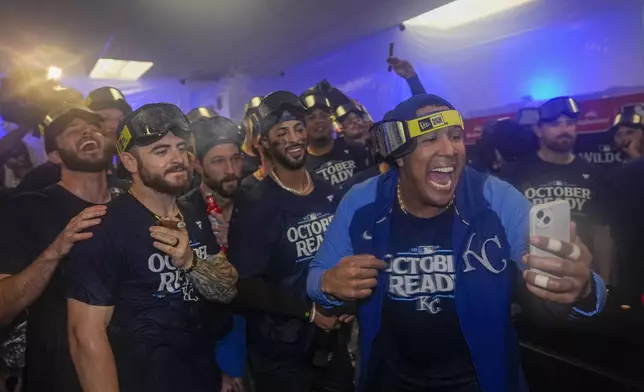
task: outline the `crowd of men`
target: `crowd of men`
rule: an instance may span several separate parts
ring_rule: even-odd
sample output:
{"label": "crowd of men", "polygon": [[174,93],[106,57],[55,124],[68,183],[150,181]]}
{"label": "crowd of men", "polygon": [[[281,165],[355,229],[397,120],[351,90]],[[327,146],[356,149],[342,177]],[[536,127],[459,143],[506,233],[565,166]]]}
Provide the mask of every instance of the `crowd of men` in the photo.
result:
{"label": "crowd of men", "polygon": [[[13,179],[0,208],[0,320],[2,324],[2,391],[92,392],[223,391],[388,391],[526,391],[510,311],[512,303],[540,317],[577,319],[597,316],[607,299],[606,283],[625,282],[623,294],[635,305],[643,291],[636,251],[642,227],[644,131],[643,108],[628,107],[614,120],[614,143],[631,159],[611,177],[573,154],[579,105],[572,97],[557,97],[538,108],[538,120],[526,125],[507,119],[489,124],[473,156],[466,156],[464,122],[457,108],[439,96],[427,94],[409,62],[392,57],[387,61],[409,84],[412,94],[375,123],[364,108],[325,81],[298,95],[283,90],[249,100],[241,126],[205,107],[185,114],[173,104],[152,103],[133,109],[119,90],[108,86],[91,92],[83,105],[60,104],[41,123],[48,162],[31,168],[28,151],[19,139],[1,160]],[[571,243],[528,235],[530,206],[556,200],[568,200],[572,212]],[[550,252],[552,257],[529,256],[529,245]],[[358,350],[351,341],[358,333]]]}

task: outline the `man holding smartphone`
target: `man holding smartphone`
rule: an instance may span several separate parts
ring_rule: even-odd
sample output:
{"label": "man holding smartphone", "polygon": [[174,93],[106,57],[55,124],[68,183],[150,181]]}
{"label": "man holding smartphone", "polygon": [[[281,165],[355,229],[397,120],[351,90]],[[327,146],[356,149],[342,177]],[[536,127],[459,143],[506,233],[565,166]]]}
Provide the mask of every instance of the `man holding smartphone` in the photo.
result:
{"label": "man holding smartphone", "polygon": [[[310,263],[307,287],[310,297],[325,307],[341,306],[346,300],[360,300],[358,315],[361,322],[361,360],[357,388],[358,392],[401,391],[515,392],[527,390],[518,359],[518,346],[510,318],[511,303],[517,302],[537,310],[541,307],[550,309],[549,301],[561,303],[571,317],[593,316],[600,311],[605,301],[604,281],[589,269],[591,257],[586,247],[573,233],[571,244],[544,238],[529,238],[529,202],[507,183],[466,167],[463,120],[450,103],[434,95],[417,95],[399,104],[390,119],[373,125],[372,134],[379,153],[393,166],[390,171],[354,187],[342,200],[314,261]],[[526,256],[528,243],[562,257],[554,258]],[[540,269],[553,275],[547,279],[526,268]],[[390,134],[390,129],[405,130]]]}
{"label": "man holding smartphone", "polygon": [[594,257],[593,266],[605,281],[609,282],[612,259],[612,243],[607,215],[608,198],[605,194],[607,188],[607,181],[603,169],[576,156],[573,151],[575,144],[577,119],[580,113],[580,105],[571,97],[557,97],[543,104],[539,109],[539,119],[535,130],[540,146],[538,151],[515,163],[506,167],[501,173],[501,177],[513,185],[535,205],[558,200],[567,200],[571,206],[572,220],[577,224],[578,234],[585,244],[592,250]]}

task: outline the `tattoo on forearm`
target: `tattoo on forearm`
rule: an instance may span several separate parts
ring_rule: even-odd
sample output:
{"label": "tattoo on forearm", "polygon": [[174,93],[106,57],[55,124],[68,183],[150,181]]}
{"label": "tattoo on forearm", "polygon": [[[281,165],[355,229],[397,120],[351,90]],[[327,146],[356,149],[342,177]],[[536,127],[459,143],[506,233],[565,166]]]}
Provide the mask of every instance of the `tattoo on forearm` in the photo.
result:
{"label": "tattoo on forearm", "polygon": [[200,260],[192,271],[187,276],[189,280],[193,283],[201,295],[209,300],[218,302],[229,303],[237,295],[237,285],[238,275],[237,271],[223,254],[216,254]]}

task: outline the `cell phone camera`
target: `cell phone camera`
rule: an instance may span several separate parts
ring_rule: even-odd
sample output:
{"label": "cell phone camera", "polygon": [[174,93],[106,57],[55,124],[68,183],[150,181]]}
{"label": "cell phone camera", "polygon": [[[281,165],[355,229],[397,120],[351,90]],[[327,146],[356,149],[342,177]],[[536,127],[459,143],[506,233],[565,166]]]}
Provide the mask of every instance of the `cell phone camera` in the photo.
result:
{"label": "cell phone camera", "polygon": [[552,221],[551,216],[551,210],[549,209],[545,209],[538,211],[536,215],[537,219],[537,226],[540,228],[544,228],[549,226]]}

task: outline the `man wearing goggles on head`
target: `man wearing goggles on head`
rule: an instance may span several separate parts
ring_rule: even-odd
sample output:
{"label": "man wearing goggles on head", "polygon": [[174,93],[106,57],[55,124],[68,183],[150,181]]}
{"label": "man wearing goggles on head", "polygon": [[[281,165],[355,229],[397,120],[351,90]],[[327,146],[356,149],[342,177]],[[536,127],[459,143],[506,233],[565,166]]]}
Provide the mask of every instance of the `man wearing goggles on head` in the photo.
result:
{"label": "man wearing goggles on head", "polygon": [[253,129],[259,131],[261,147],[274,164],[273,170],[246,195],[237,213],[233,215],[229,235],[229,258],[240,274],[240,295],[242,282],[255,280],[285,294],[282,309],[267,307],[265,295],[257,296],[254,301],[246,304],[249,309],[247,327],[249,358],[256,391],[261,392],[351,391],[353,386],[351,365],[346,343],[337,332],[340,322],[351,320],[345,316],[338,317],[327,315],[319,306],[314,306],[306,294],[305,282],[308,264],[313,258],[336,209],[335,188],[316,176],[311,176],[304,166],[307,146],[306,131],[303,122],[307,110],[297,96],[286,91],[278,91],[264,97],[252,119]]}
{"label": "man wearing goggles on head", "polygon": [[546,102],[539,109],[539,119],[534,131],[540,142],[538,152],[508,166],[499,174],[514,186],[534,204],[539,204],[559,200],[567,200],[571,207],[572,217],[576,224],[578,235],[594,253],[593,267],[608,282],[612,257],[612,244],[607,215],[608,198],[606,194],[607,180],[603,169],[576,156],[573,151],[577,137],[576,130],[577,122],[580,112],[579,104],[571,97],[559,97]]}
{"label": "man wearing goggles on head", "polygon": [[511,392],[527,390],[518,359],[518,347],[510,319],[511,301],[529,302],[533,300],[544,306],[549,303],[538,298],[574,305],[560,305],[575,316],[596,314],[604,304],[603,280],[589,271],[590,255],[582,242],[567,243],[557,252],[547,238],[532,239],[531,245],[554,252],[562,259],[525,257],[528,266],[541,269],[559,277],[539,278],[521,262],[527,252],[529,202],[509,184],[465,166],[463,119],[447,101],[432,95],[417,95],[395,107],[390,119],[373,125],[371,132],[374,147],[393,166],[390,171],[353,187],[341,202],[322,245],[310,267],[307,282],[308,293],[316,302],[328,307],[338,306],[349,300],[361,300],[358,312],[361,329],[361,351],[357,391],[480,391]]}
{"label": "man wearing goggles on head", "polygon": [[364,148],[350,145],[343,139],[334,139],[331,117],[331,106],[328,100],[318,93],[305,93],[301,98],[307,109],[306,124],[308,146],[306,164],[307,168],[335,186],[340,187],[357,173],[365,169],[371,165],[371,161]]}
{"label": "man wearing goggles on head", "polygon": [[237,273],[219,249],[205,213],[186,203],[177,203],[176,197],[185,191],[190,182],[188,148],[192,135],[186,116],[176,106],[169,104],[147,104],[125,117],[119,128],[117,146],[120,159],[118,173],[132,178],[132,188],[108,206],[108,212],[87,241],[75,248],[65,271],[70,283],[68,303],[69,343],[71,355],[84,391],[122,391],[153,392],[181,390],[211,392],[221,387],[221,375],[212,355],[222,314],[210,301],[229,303],[236,294]]}
{"label": "man wearing goggles on head", "polygon": [[614,145],[618,148],[621,153],[626,160],[632,160],[644,156],[644,107],[637,105],[626,107],[615,117],[612,128],[608,131],[612,136]]}
{"label": "man wearing goggles on head", "polygon": [[257,130],[254,130],[252,126],[251,118],[257,110],[258,106],[261,101],[261,97],[253,97],[246,105],[241,126],[242,133],[244,137],[244,141],[242,147],[242,151],[244,154],[242,174],[242,179],[256,172],[262,164],[262,158],[261,151],[257,149],[257,147],[259,136]]}

